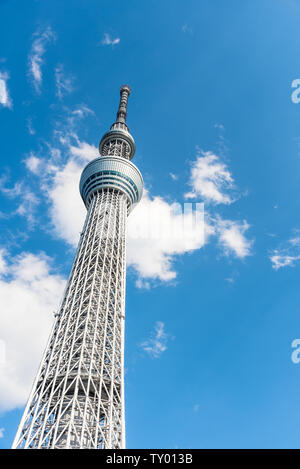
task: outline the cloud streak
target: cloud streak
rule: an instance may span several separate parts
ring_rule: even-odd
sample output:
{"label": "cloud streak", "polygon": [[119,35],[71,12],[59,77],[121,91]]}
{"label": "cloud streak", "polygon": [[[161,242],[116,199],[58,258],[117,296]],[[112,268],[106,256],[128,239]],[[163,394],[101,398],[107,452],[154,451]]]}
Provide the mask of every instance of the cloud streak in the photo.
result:
{"label": "cloud streak", "polygon": [[162,321],[157,321],[154,328],[154,331],[151,333],[150,338],[140,343],[139,345],[150,357],[155,358],[159,358],[163,352],[167,350],[168,335],[165,331],[165,325]]}
{"label": "cloud streak", "polygon": [[36,209],[39,204],[39,199],[26,184],[22,181],[17,181],[13,187],[6,187],[6,178],[2,177],[0,180],[0,190],[4,195],[10,199],[15,199],[18,205],[16,209],[10,214],[11,216],[18,215],[25,217],[31,228],[34,226],[36,222],[35,217]]}
{"label": "cloud streak", "polygon": [[101,42],[102,45],[108,45],[112,46],[116,45],[120,42],[120,38],[116,37],[118,38],[112,39],[111,37],[108,33],[104,33],[104,36]]}
{"label": "cloud streak", "polygon": [[66,95],[71,93],[72,92],[74,88],[73,83],[74,83],[74,79],[70,74],[69,76],[65,74],[64,68],[62,64],[59,64],[55,69],[56,95],[57,93],[58,98],[61,99]]}
{"label": "cloud streak", "polygon": [[41,93],[42,77],[42,66],[44,63],[44,57],[46,50],[47,45],[55,40],[55,35],[51,28],[47,27],[42,33],[38,32],[34,33],[34,38],[28,60],[29,66],[29,75],[31,78],[34,87],[37,93]]}
{"label": "cloud streak", "polygon": [[300,239],[299,235],[291,238],[286,242],[281,244],[281,246],[275,249],[271,252],[269,257],[272,265],[272,268],[277,271],[281,268],[286,267],[295,267],[296,262],[300,260]]}
{"label": "cloud streak", "polygon": [[9,74],[6,72],[0,72],[0,105],[7,108],[12,109],[12,102],[8,89],[7,82],[9,78]]}

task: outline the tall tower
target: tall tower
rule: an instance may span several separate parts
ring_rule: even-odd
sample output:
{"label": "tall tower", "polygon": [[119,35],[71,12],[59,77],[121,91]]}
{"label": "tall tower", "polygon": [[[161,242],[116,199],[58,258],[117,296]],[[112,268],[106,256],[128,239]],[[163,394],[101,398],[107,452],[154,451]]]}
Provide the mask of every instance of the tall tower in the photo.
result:
{"label": "tall tower", "polygon": [[143,179],[137,167],[130,162],[135,152],[135,144],[126,123],[127,102],[131,89],[125,84],[120,90],[121,97],[116,121],[102,138],[99,145],[100,156],[91,161],[83,170],[80,182],[80,193],[87,210],[87,215],[66,289],[33,387],[13,444],[12,448],[92,448],[96,449],[113,448],[125,448],[124,391],[124,335],[126,262],[125,258],[126,240],[126,219],[131,210],[141,199],[143,188]]}

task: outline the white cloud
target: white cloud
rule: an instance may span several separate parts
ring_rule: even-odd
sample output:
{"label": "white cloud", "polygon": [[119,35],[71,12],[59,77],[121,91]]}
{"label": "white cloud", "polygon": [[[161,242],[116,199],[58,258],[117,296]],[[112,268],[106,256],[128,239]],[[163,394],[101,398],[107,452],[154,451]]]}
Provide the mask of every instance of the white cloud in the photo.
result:
{"label": "white cloud", "polygon": [[5,260],[6,250],[3,248],[1,248],[0,251],[0,275],[5,273],[7,270],[7,265]]}
{"label": "white cloud", "polygon": [[104,37],[101,42],[104,45],[109,45],[113,46],[119,43],[120,42],[120,38],[118,38],[112,39],[110,35],[107,32],[106,34],[105,32]]}
{"label": "white cloud", "polygon": [[225,279],[227,282],[232,284],[235,283],[235,278],[233,277],[229,277]]}
{"label": "white cloud", "polygon": [[286,243],[282,243],[280,247],[271,251],[270,259],[272,266],[274,270],[278,270],[283,267],[290,266],[288,267],[293,267],[298,260],[300,260],[300,239],[299,235],[289,239]]}
{"label": "white cloud", "polygon": [[15,213],[17,214],[25,217],[30,225],[34,225],[36,222],[35,218],[36,208],[40,201],[39,200],[34,193],[27,188],[25,188],[22,193],[21,203],[20,204],[17,209]]}
{"label": "white cloud", "polygon": [[222,220],[219,216],[216,220],[215,228],[219,238],[219,243],[224,249],[225,256],[233,253],[237,258],[243,258],[251,254],[251,249],[253,241],[247,239],[244,234],[249,228],[248,224],[245,220],[242,222],[238,221],[226,220]]}
{"label": "white cloud", "polygon": [[19,215],[24,216],[32,226],[35,222],[35,217],[36,208],[39,203],[39,200],[33,192],[25,185],[23,181],[17,181],[14,186],[10,188],[5,185],[6,181],[6,177],[3,177],[0,181],[0,191],[4,194],[11,199],[16,199],[18,202],[18,206],[15,211],[10,214],[13,215]]}
{"label": "white cloud", "polygon": [[79,192],[79,183],[82,170],[87,163],[98,155],[98,151],[96,147],[85,142],[81,142],[76,135],[72,134],[73,142],[67,137],[64,143],[68,158],[66,164],[52,164],[50,158],[49,164],[45,170],[44,178],[42,180],[42,186],[47,195],[50,205],[49,212],[53,228],[56,235],[74,247],[76,247],[78,242],[80,232],[81,232],[86,214],[86,210]]}
{"label": "white cloud", "polygon": [[4,436],[4,430],[6,430],[2,427],[1,429],[0,427],[0,438],[3,438]]}
{"label": "white cloud", "polygon": [[177,179],[178,181],[178,175],[175,174],[171,172],[169,174],[172,180],[176,181]]}
{"label": "white cloud", "polygon": [[29,73],[32,79],[35,89],[39,94],[42,81],[42,66],[44,62],[44,56],[46,51],[46,47],[48,43],[55,40],[55,35],[50,27],[48,27],[42,33],[38,32],[34,34],[35,39],[34,39],[31,50],[29,56]]}
{"label": "white cloud", "polygon": [[191,191],[185,194],[185,198],[194,198],[199,195],[205,203],[222,204],[231,204],[234,200],[229,193],[234,187],[233,177],[225,164],[221,162],[220,158],[211,152],[204,152],[200,149],[198,155],[191,169],[191,175],[189,183],[192,189]]}
{"label": "white cloud", "polygon": [[86,210],[79,194],[79,182],[82,169],[82,165],[80,165],[74,160],[70,159],[68,163],[62,168],[58,168],[54,169],[54,173],[51,180],[46,177],[43,182],[43,187],[49,197],[50,206],[49,210],[51,221],[55,234],[74,247],[77,246],[79,235],[82,229]]}
{"label": "white cloud", "polygon": [[300,237],[298,236],[296,236],[292,238],[289,241],[289,242],[292,246],[299,247],[300,247]]}
{"label": "white cloud", "polygon": [[76,139],[77,137],[74,131],[81,123],[80,121],[88,116],[94,115],[95,114],[93,110],[84,105],[80,105],[82,106],[79,106],[75,109],[69,111],[67,118],[67,126],[65,126],[60,138],[62,144],[65,144],[68,139],[70,139],[70,136],[75,138]]}
{"label": "white cloud", "polygon": [[72,115],[76,117],[82,118],[90,114],[94,115],[94,111],[88,108],[87,106],[83,105],[72,111]]}
{"label": "white cloud", "polygon": [[272,262],[272,267],[276,270],[277,270],[282,267],[290,266],[290,267],[294,266],[295,262],[299,260],[300,259],[300,255],[295,256],[284,254],[280,254],[278,251],[274,250],[273,255],[270,256],[271,264]]}
{"label": "white cloud", "polygon": [[0,339],[5,345],[5,359],[0,365],[0,412],[23,406],[28,397],[34,376],[53,321],[53,312],[59,305],[65,283],[65,279],[51,271],[51,260],[43,254],[38,255],[24,252],[17,256],[7,258],[5,271],[0,275],[0,292],[1,304],[0,327]]}
{"label": "white cloud", "polygon": [[70,145],[69,149],[70,149],[71,154],[86,162],[90,161],[90,160],[99,156],[99,152],[97,148],[93,145],[91,145],[86,142],[81,142],[77,137],[76,141],[76,145]]}
{"label": "white cloud", "polygon": [[28,169],[33,173],[35,174],[39,174],[40,163],[41,163],[40,159],[37,157],[32,153],[31,153],[29,157],[25,160],[25,164]]}
{"label": "white cloud", "polygon": [[147,353],[153,358],[159,358],[163,352],[167,350],[167,345],[168,335],[164,329],[165,326],[163,322],[157,321],[154,328],[154,332],[152,332],[149,339],[140,343],[139,346]]}
{"label": "white cloud", "polygon": [[[215,205],[223,204],[229,205],[237,200],[233,197],[232,193],[235,188],[234,181],[231,173],[227,166],[222,162],[219,156],[210,152],[205,152],[199,149],[196,161],[192,164],[189,184],[192,188],[191,192],[185,194],[185,197],[195,199],[197,196],[207,204],[211,203]],[[206,216],[209,221],[209,226],[211,233],[217,236],[219,245],[227,256],[231,254],[238,258],[243,258],[250,255],[253,241],[246,238],[245,233],[249,228],[248,222],[242,221],[225,220],[218,214],[212,213],[206,209]]]}
{"label": "white cloud", "polygon": [[27,128],[30,135],[35,135],[35,133],[36,133],[34,128],[33,127],[32,122],[32,118],[29,117],[27,120]]}
{"label": "white cloud", "polygon": [[192,28],[187,24],[186,23],[182,25],[181,29],[184,33],[188,33],[192,34],[193,32]]}
{"label": "white cloud", "polygon": [[94,146],[80,140],[74,130],[79,119],[94,113],[90,109],[83,105],[68,113],[66,120],[66,124],[62,126],[61,123],[57,123],[57,127],[54,131],[52,144],[46,144],[46,155],[44,148],[42,151],[43,156],[39,157],[35,154],[31,153],[25,161],[26,167],[34,174],[39,176],[41,192],[42,196],[45,197],[49,207],[49,215],[52,228],[54,234],[65,241],[72,246],[76,247],[80,232],[83,226],[86,210],[79,194],[79,186],[80,176],[83,168],[88,161],[98,156],[98,149]]}
{"label": "white cloud", "polygon": [[224,125],[222,124],[217,123],[213,126],[216,128],[220,130],[220,131],[224,131],[225,129]]}
{"label": "white cloud", "polygon": [[55,74],[56,90],[58,98],[61,99],[67,94],[69,94],[73,91],[74,87],[73,88],[74,79],[71,75],[67,76],[65,73],[64,68],[62,64],[59,64],[55,69]]}
{"label": "white cloud", "polygon": [[12,101],[10,97],[7,85],[7,81],[9,78],[9,76],[7,72],[0,72],[0,104],[5,107],[12,108]]}
{"label": "white cloud", "polygon": [[14,198],[20,195],[22,191],[22,183],[18,181],[16,182],[15,182],[14,186],[10,188],[6,186],[7,178],[6,176],[2,176],[0,180],[0,191],[8,197],[10,198]]}
{"label": "white cloud", "polygon": [[128,218],[127,257],[127,264],[134,267],[140,277],[137,286],[145,286],[141,279],[151,278],[153,279],[157,278],[163,281],[169,281],[175,279],[177,274],[172,265],[176,255],[183,254],[200,248],[204,245],[205,237],[210,235],[211,231],[209,227],[204,226],[204,215],[202,206],[198,207],[198,212],[193,206],[193,213],[188,211],[184,212],[184,208],[179,204],[170,204],[161,197],[150,197],[148,191],[145,190],[144,195],[139,205],[135,208]]}

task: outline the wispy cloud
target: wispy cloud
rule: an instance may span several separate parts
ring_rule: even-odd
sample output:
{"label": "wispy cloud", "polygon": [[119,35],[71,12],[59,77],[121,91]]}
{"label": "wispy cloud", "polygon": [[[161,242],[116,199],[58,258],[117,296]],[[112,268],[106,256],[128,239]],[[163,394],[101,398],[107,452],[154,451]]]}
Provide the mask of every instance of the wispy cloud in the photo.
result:
{"label": "wispy cloud", "polygon": [[27,169],[29,169],[32,173],[37,174],[39,173],[40,161],[41,160],[37,157],[31,152],[29,156],[25,161],[25,166],[26,164]]}
{"label": "wispy cloud", "polygon": [[36,92],[40,93],[40,90],[42,82],[42,66],[44,62],[44,56],[46,51],[46,47],[50,42],[55,40],[55,35],[51,28],[47,27],[43,32],[36,32],[34,35],[34,39],[28,60],[29,64],[29,74],[32,80]]}
{"label": "wispy cloud", "polygon": [[0,180],[0,191],[7,197],[11,199],[15,199],[17,203],[17,208],[9,215],[19,215],[25,217],[30,227],[34,226],[36,222],[35,216],[36,212],[36,209],[40,202],[36,195],[32,191],[23,181],[18,181],[11,187],[7,187],[7,177],[2,177]]}
{"label": "wispy cloud", "polygon": [[278,250],[274,250],[273,254],[270,258],[272,265],[272,266],[276,271],[280,268],[288,266],[293,267],[296,262],[296,261],[300,260],[300,255],[294,256],[285,254],[281,254]]}
{"label": "wispy cloud", "polygon": [[165,326],[163,322],[157,321],[155,325],[154,330],[151,334],[149,339],[140,343],[140,347],[148,354],[153,358],[159,358],[162,353],[167,349],[167,345],[168,335],[164,329]]}
{"label": "wispy cloud", "polygon": [[5,107],[12,108],[12,101],[10,97],[7,84],[7,80],[9,79],[9,74],[6,72],[0,72],[0,104]]}
{"label": "wispy cloud", "polygon": [[283,267],[293,267],[296,262],[300,260],[300,236],[296,235],[288,240],[287,242],[283,243],[277,248],[272,251],[271,252],[269,257],[272,264],[273,270],[278,270]]}
{"label": "wispy cloud", "polygon": [[72,155],[76,156],[77,157],[83,161],[88,161],[93,159],[99,156],[98,148],[85,142],[80,141],[77,135],[73,133],[74,143],[74,144],[70,143],[69,145],[69,149]]}
{"label": "wispy cloud", "polygon": [[3,175],[0,180],[0,190],[3,194],[12,199],[20,195],[21,195],[22,189],[22,184],[20,181],[16,181],[12,187],[7,187],[8,176],[4,175]]}
{"label": "wispy cloud", "polygon": [[184,32],[182,33],[187,33],[191,34],[193,33],[193,29],[186,23],[182,25],[181,30]]}
{"label": "wispy cloud", "polygon": [[225,278],[226,281],[231,284],[234,284],[239,275],[238,271],[234,270],[236,271],[233,271],[231,275],[229,277]]}
{"label": "wispy cloud", "polygon": [[177,179],[178,181],[178,175],[175,174],[171,172],[169,174],[172,180],[176,181]]}
{"label": "wispy cloud", "polygon": [[72,92],[74,88],[73,84],[74,80],[73,76],[69,75],[66,75],[64,68],[62,64],[59,64],[55,69],[55,73],[56,91],[58,98],[61,99],[66,95],[71,93]]}
{"label": "wispy cloud", "polygon": [[30,135],[34,135],[36,133],[32,123],[32,119],[30,116],[27,120],[27,128]]}
{"label": "wispy cloud", "polygon": [[214,225],[218,235],[219,243],[222,246],[224,254],[228,256],[228,255],[232,254],[238,258],[243,258],[251,254],[251,248],[253,244],[253,240],[248,240],[245,235],[245,233],[250,227],[246,221],[242,221],[224,220],[218,216],[215,221],[215,225]]}
{"label": "wispy cloud", "polygon": [[36,209],[40,202],[36,195],[33,192],[27,188],[25,188],[22,193],[22,199],[15,213],[21,216],[25,217],[30,226],[33,227],[36,223],[36,219],[35,217],[36,213]]}
{"label": "wispy cloud", "polygon": [[116,45],[120,42],[120,38],[118,38],[118,37],[114,39],[107,33],[105,33],[103,38],[101,42],[103,46],[104,45],[110,45],[112,46]]}
{"label": "wispy cloud", "polygon": [[4,436],[4,430],[6,430],[2,427],[1,429],[0,427],[0,438],[3,438]]}
{"label": "wispy cloud", "polygon": [[0,250],[0,275],[6,272],[7,268],[7,266],[5,258],[6,254],[7,254],[6,249],[2,248]]}
{"label": "wispy cloud", "polygon": [[220,157],[210,152],[205,152],[199,149],[196,161],[192,164],[190,181],[189,182],[192,190],[184,195],[187,198],[194,198],[199,195],[206,203],[221,204],[232,204],[236,199],[230,194],[234,188],[234,181],[230,171],[225,164],[221,161]]}
{"label": "wispy cloud", "polygon": [[67,119],[69,126],[69,134],[71,128],[71,131],[77,126],[81,119],[83,119],[90,115],[90,116],[95,114],[93,110],[84,105],[81,105],[70,111],[68,116]]}

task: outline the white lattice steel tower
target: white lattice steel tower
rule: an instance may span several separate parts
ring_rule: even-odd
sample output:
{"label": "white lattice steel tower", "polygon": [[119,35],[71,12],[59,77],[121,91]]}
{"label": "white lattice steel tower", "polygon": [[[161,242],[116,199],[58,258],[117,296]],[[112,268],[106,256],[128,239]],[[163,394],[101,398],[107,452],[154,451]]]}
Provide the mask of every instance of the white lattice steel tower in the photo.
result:
{"label": "white lattice steel tower", "polygon": [[126,84],[120,91],[121,97],[116,121],[102,139],[99,146],[100,156],[89,163],[82,172],[80,183],[80,192],[87,209],[87,216],[67,286],[32,390],[13,444],[13,448],[125,448],[124,397],[124,335],[126,266],[125,262],[126,234],[126,220],[129,213],[142,196],[143,182],[140,172],[130,161],[135,153],[135,144],[126,124],[127,101],[131,90]]}

